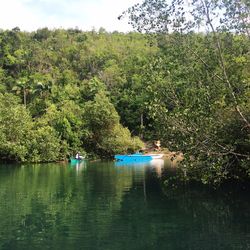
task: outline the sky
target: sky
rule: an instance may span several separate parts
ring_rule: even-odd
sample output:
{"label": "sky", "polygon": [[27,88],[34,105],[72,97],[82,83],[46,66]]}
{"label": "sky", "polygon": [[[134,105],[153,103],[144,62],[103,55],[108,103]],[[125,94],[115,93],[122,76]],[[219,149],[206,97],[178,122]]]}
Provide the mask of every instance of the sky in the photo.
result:
{"label": "sky", "polygon": [[127,19],[118,20],[118,17],[123,11],[137,3],[143,0],[1,0],[0,17],[0,29],[11,29],[18,27],[23,31],[33,31],[41,28],[48,27],[49,29],[60,28],[78,28],[84,31],[86,31],[94,29],[98,31],[100,27],[106,28],[105,30],[110,32],[114,31],[127,32],[132,31],[132,27],[128,23]]}

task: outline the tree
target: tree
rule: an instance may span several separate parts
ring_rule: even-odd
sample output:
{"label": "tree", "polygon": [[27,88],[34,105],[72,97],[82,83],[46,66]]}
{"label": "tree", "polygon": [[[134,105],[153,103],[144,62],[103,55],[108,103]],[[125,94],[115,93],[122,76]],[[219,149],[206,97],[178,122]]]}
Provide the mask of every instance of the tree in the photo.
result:
{"label": "tree", "polygon": [[[249,60],[249,3],[243,0],[231,1],[223,1],[193,0],[188,7],[186,1],[174,0],[169,4],[163,0],[146,0],[142,4],[138,4],[130,8],[125,14],[128,14],[133,25],[140,31],[145,31],[152,35],[156,35],[161,49],[162,66],[157,69],[159,73],[162,72],[162,91],[157,92],[153,91],[155,98],[151,101],[150,106],[152,117],[160,130],[161,135],[166,145],[173,149],[184,151],[186,159],[192,159],[187,163],[182,165],[188,170],[188,176],[196,177],[204,182],[219,183],[228,178],[249,178],[249,150],[250,146],[249,139],[250,124],[249,83],[249,75],[246,71],[249,66],[245,60]],[[154,84],[156,88],[160,88],[160,84]],[[203,32],[198,34],[198,30]]]}
{"label": "tree", "polygon": [[119,116],[115,109],[113,105],[103,91],[99,91],[95,96],[94,100],[87,102],[84,111],[85,125],[89,134],[86,138],[86,142],[92,150],[98,152],[99,155],[112,157],[116,153],[124,153],[135,149],[139,149],[143,147],[142,142],[138,139],[133,139],[128,129],[124,128],[119,121]]}
{"label": "tree", "polygon": [[24,161],[29,153],[28,148],[29,148],[30,132],[32,129],[32,120],[30,115],[28,111],[24,107],[24,106],[19,104],[18,98],[11,94],[0,94],[0,141],[0,160]]}
{"label": "tree", "polygon": [[24,107],[26,107],[27,103],[27,96],[31,90],[31,86],[29,81],[28,78],[24,77],[20,79],[17,83],[12,89],[14,91],[18,94],[21,94],[23,101]]}

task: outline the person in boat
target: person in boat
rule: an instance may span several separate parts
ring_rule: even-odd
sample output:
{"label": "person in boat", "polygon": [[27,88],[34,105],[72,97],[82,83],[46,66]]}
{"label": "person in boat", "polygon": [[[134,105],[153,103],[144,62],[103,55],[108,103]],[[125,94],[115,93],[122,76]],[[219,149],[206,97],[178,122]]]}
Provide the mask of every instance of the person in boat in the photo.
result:
{"label": "person in boat", "polygon": [[80,160],[84,159],[84,157],[80,155],[80,153],[78,151],[75,157],[75,159]]}

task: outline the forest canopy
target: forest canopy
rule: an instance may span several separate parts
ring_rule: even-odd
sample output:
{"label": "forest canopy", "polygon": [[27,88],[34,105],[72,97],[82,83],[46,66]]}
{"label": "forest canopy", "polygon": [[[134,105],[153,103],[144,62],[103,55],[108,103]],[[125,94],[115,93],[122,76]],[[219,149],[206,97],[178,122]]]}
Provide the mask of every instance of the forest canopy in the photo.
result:
{"label": "forest canopy", "polygon": [[[250,124],[250,47],[249,24],[249,3],[243,0],[231,1],[218,1],[196,0],[187,8],[186,1],[176,0],[169,4],[161,0],[146,0],[141,4],[132,7],[123,14],[129,16],[132,24],[139,32],[121,33],[117,32],[109,33],[104,30],[86,32],[76,29],[62,29],[50,30],[45,28],[32,32],[24,32],[17,28],[0,31],[0,160],[44,162],[65,159],[78,151],[94,156],[111,157],[115,154],[133,152],[143,147],[143,141],[161,140],[163,146],[170,150],[183,152],[185,160],[180,164],[187,178],[194,178],[207,183],[219,183],[228,179],[249,179],[250,175]],[[218,16],[220,9],[222,14]]]}

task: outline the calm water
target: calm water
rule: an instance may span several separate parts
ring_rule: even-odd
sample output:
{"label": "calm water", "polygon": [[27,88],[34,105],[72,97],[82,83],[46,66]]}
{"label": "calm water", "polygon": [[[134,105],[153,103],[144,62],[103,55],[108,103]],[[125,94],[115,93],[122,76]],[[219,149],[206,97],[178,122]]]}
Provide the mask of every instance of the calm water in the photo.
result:
{"label": "calm water", "polygon": [[127,166],[119,166],[112,162],[104,163],[84,163],[79,166],[56,164],[13,166],[0,166],[0,249],[64,249],[84,249],[125,250],[134,249],[138,250],[169,249],[177,250],[184,249],[250,249],[250,196],[248,192],[227,190],[216,192],[198,187],[163,188],[162,179],[173,175],[172,170],[163,166],[161,161],[149,165]]}

